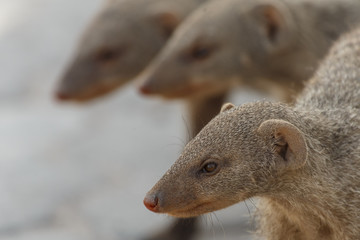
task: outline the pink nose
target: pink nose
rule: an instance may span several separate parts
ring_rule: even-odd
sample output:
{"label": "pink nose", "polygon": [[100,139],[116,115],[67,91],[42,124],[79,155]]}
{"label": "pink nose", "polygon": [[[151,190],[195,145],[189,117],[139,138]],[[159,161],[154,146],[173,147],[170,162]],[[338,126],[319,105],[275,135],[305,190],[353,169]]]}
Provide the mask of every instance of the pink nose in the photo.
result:
{"label": "pink nose", "polygon": [[159,200],[157,196],[153,195],[147,195],[144,200],[143,202],[147,209],[149,209],[149,210],[154,212],[158,212],[158,204]]}

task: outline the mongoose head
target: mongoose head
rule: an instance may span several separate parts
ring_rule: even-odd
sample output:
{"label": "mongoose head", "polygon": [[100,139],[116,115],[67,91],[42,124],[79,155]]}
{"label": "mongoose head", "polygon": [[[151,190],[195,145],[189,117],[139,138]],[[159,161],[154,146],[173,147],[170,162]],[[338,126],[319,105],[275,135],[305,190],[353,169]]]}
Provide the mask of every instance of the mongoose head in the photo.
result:
{"label": "mongoose head", "polygon": [[261,103],[248,104],[238,107],[228,104],[223,107],[221,113],[216,117],[187,145],[179,158],[159,181],[147,194],[144,200],[145,206],[152,211],[159,213],[165,213],[178,217],[190,217],[221,209],[254,196],[264,196],[268,194],[274,194],[282,189],[282,182],[278,180],[281,176],[285,183],[288,176],[294,176],[303,169],[307,159],[307,146],[303,132],[287,120],[290,117],[296,119],[296,114],[291,112],[284,105],[260,102]]}
{"label": "mongoose head", "polygon": [[[290,41],[291,18],[286,8],[277,1],[269,0],[226,0],[222,1],[213,1],[206,3],[194,11],[177,29],[166,45],[155,59],[139,77],[140,89],[142,93],[150,95],[154,94],[169,98],[176,98],[189,97],[199,94],[210,94],[227,89],[236,82],[246,83],[255,74],[261,74],[267,66],[269,59],[287,48]],[[275,57],[272,61],[277,61]]]}
{"label": "mongoose head", "polygon": [[101,96],[122,86],[136,76],[151,60],[165,43],[176,27],[189,12],[204,0],[187,0],[183,1],[171,0],[109,0],[102,10],[94,20],[82,37],[75,56],[73,60],[66,70],[56,91],[58,98],[64,100],[73,100],[84,101]]}

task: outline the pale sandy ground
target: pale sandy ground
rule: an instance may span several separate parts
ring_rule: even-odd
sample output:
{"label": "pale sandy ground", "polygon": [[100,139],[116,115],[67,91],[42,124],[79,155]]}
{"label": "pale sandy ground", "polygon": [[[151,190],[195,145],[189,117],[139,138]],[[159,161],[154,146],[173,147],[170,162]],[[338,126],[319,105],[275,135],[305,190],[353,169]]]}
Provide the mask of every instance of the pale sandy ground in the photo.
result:
{"label": "pale sandy ground", "polygon": [[[0,0],[0,181],[0,240],[132,240],[164,228],[170,221],[169,217],[154,214],[146,210],[141,203],[145,194],[177,157],[187,138],[183,111],[180,103],[166,103],[160,100],[140,98],[132,85],[104,99],[84,106],[72,104],[60,104],[53,100],[52,92],[57,78],[70,56],[79,35],[85,24],[100,5],[100,0]],[[251,239],[247,233],[250,228],[247,223],[249,214],[243,202],[236,206],[216,213],[217,218],[203,217],[204,228],[198,239],[211,240]],[[238,104],[256,98],[254,95],[244,94],[234,101]],[[247,202],[251,209],[252,204]]]}

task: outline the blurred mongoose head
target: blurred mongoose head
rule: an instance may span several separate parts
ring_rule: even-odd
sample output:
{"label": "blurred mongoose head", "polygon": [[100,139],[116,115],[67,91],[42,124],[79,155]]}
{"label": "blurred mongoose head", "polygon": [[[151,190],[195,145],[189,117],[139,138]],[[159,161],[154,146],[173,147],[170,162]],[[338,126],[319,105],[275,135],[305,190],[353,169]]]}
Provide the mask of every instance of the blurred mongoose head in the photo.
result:
{"label": "blurred mongoose head", "polygon": [[245,81],[257,71],[263,71],[255,65],[260,65],[272,55],[279,54],[288,48],[294,37],[294,31],[293,20],[285,6],[278,1],[223,0],[225,1],[213,1],[206,3],[197,9],[181,24],[167,44],[151,64],[139,77],[141,85],[139,90],[145,94],[157,94],[167,98],[173,98],[186,97],[201,93],[208,94],[226,89],[239,81],[239,75]]}
{"label": "blurred mongoose head", "polygon": [[72,61],[66,70],[62,78],[56,91],[57,97],[62,100],[71,100],[84,101],[99,97],[122,86],[137,75],[145,67],[161,48],[165,43],[179,23],[183,20],[188,13],[205,0],[187,0],[183,1],[171,0],[108,0],[101,11],[87,28],[79,44],[78,49]]}
{"label": "blurred mongoose head", "polygon": [[[235,83],[256,89],[272,95],[278,92],[289,92],[290,88],[295,94],[303,88],[303,84],[316,69],[317,64],[340,33],[346,31],[352,23],[360,21],[359,15],[360,5],[357,1],[314,1],[302,0],[298,1],[278,0],[225,0],[207,2],[193,12],[177,29],[159,54],[139,77],[141,93],[151,95],[159,95],[166,98],[175,98],[190,97],[196,94],[209,94],[227,89]],[[287,98],[280,95],[279,99]]]}
{"label": "blurred mongoose head", "polygon": [[244,105],[240,107],[235,107],[231,104],[224,105],[221,113],[216,117],[187,145],[179,158],[162,178],[148,193],[144,201],[145,206],[152,211],[159,213],[165,213],[178,217],[191,217],[221,209],[249,198],[276,192],[275,187],[279,186],[278,179],[280,175],[285,179],[303,168],[307,160],[308,151],[305,137],[302,131],[289,121],[285,120],[287,115],[296,117],[295,113],[290,112],[286,106],[278,104],[260,102]]}

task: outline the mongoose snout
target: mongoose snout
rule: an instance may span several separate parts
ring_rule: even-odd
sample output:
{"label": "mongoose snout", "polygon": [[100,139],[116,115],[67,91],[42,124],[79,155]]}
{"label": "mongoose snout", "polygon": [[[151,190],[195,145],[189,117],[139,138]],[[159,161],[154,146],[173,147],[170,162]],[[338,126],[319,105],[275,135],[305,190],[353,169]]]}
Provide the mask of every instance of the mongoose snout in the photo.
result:
{"label": "mongoose snout", "polygon": [[[146,208],[156,213],[167,213],[174,216],[181,217],[192,217],[191,212],[202,212],[214,207],[209,197],[197,197],[199,190],[189,192],[188,186],[194,186],[195,182],[188,182],[180,176],[176,177],[169,181],[167,178],[173,175],[169,172],[164,178],[147,193],[143,201]],[[207,179],[218,174],[222,169],[226,162],[218,163],[218,159],[209,158],[196,166],[191,166],[189,169],[192,176],[196,179],[207,181]],[[178,194],[184,193],[184,192],[188,193],[186,199],[182,199]],[[171,184],[165,184],[170,181]],[[207,192],[211,194],[211,191]]]}

